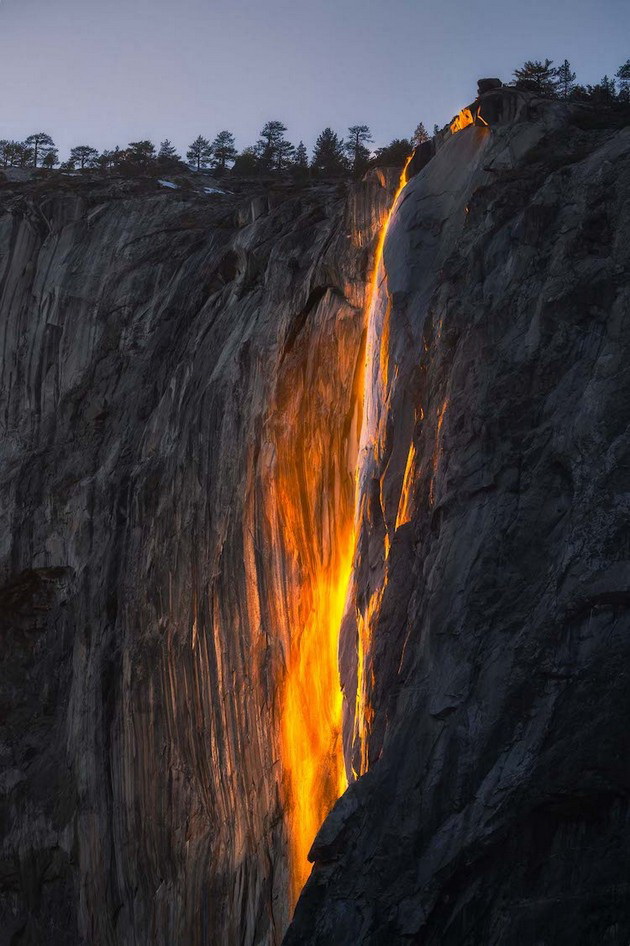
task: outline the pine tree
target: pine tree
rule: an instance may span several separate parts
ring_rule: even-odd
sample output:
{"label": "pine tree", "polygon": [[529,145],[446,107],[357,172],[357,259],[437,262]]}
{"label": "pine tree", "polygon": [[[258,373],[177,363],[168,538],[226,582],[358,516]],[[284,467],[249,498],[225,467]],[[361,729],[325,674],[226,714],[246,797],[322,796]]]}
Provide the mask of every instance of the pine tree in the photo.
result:
{"label": "pine tree", "polygon": [[86,145],[73,147],[70,152],[70,159],[69,163],[74,167],[78,164],[82,171],[87,167],[92,167],[96,166],[98,155],[97,149]]}
{"label": "pine tree", "polygon": [[129,143],[126,154],[127,160],[138,166],[149,166],[156,158],[156,153],[154,144],[149,140],[145,139]]}
{"label": "pine tree", "polygon": [[295,152],[295,146],[289,141],[284,139],[278,143],[277,147],[275,165],[275,170],[281,172],[289,168],[293,163]]}
{"label": "pine tree", "polygon": [[55,148],[49,148],[46,152],[41,165],[44,169],[51,170],[59,163],[58,152]]}
{"label": "pine tree", "polygon": [[218,133],[211,145],[212,153],[214,157],[214,168],[222,173],[225,173],[228,161],[233,161],[236,157],[237,153],[234,136],[231,132],[224,130]]}
{"label": "pine tree", "polygon": [[11,141],[8,146],[9,160],[9,165],[13,167],[34,167],[34,149],[28,146],[26,142]]}
{"label": "pine tree", "polygon": [[375,156],[375,166],[399,167],[403,167],[407,159],[413,151],[413,143],[408,139],[394,139],[390,144],[377,150]]}
{"label": "pine tree", "polygon": [[343,141],[327,126],[317,138],[315,146],[311,165],[316,174],[323,177],[338,177],[347,172],[348,166]]}
{"label": "pine tree", "polygon": [[413,147],[417,147],[425,141],[429,140],[429,136],[427,132],[423,123],[420,121],[415,130],[411,140]]}
{"label": "pine tree", "polygon": [[526,91],[532,91],[544,96],[551,96],[555,93],[558,82],[555,71],[552,67],[552,60],[547,59],[543,62],[538,60],[526,61],[520,69],[514,70],[515,82],[515,87]]}
{"label": "pine tree", "polygon": [[260,137],[255,147],[261,170],[267,172],[284,170],[290,164],[295,148],[284,136],[287,129],[281,121],[271,121],[266,123],[260,133]]}
{"label": "pine tree", "polygon": [[301,139],[295,151],[294,162],[295,166],[301,168],[308,169],[308,155],[307,150],[302,140]]}
{"label": "pine tree", "polygon": [[158,159],[165,161],[178,160],[180,159],[175,148],[171,143],[169,139],[166,139],[161,142],[158,152]]}
{"label": "pine tree", "polygon": [[571,95],[575,86],[576,73],[572,71],[569,61],[566,58],[563,63],[553,71],[557,81],[557,90],[561,98],[568,99]]}
{"label": "pine tree", "polygon": [[617,71],[615,75],[619,85],[619,100],[625,103],[630,103],[630,59],[628,59]]}
{"label": "pine tree", "polygon": [[305,182],[309,175],[309,166],[307,149],[301,139],[295,151],[291,172],[294,179],[299,182]]}
{"label": "pine tree", "polygon": [[247,177],[257,176],[260,171],[259,159],[255,147],[249,147],[244,149],[241,153],[236,156],[231,173],[238,176]]}
{"label": "pine tree", "polygon": [[212,150],[209,141],[202,136],[198,136],[190,146],[186,154],[187,159],[190,167],[197,171],[207,168],[212,158]]}
{"label": "pine tree", "polygon": [[107,150],[103,151],[97,160],[98,167],[103,171],[106,172],[119,166],[123,160],[124,153],[117,145],[114,150]]}
{"label": "pine tree", "polygon": [[598,85],[589,88],[590,97],[592,101],[602,105],[610,105],[616,100],[616,90],[615,81],[605,74]]}
{"label": "pine tree", "polygon": [[344,145],[344,148],[350,160],[353,172],[356,176],[365,172],[370,156],[370,151],[365,145],[373,140],[370,129],[367,125],[356,125],[348,128],[348,138]]}
{"label": "pine tree", "polygon": [[8,163],[9,159],[8,154],[8,149],[10,145],[9,141],[5,139],[0,139],[0,163],[4,168],[8,167]]}
{"label": "pine tree", "polygon": [[33,167],[37,167],[40,159],[44,157],[47,151],[55,147],[53,140],[47,133],[39,132],[31,135],[23,142],[33,151]]}
{"label": "pine tree", "polygon": [[169,139],[166,139],[160,143],[160,145],[157,156],[157,161],[159,168],[165,171],[177,170],[180,166],[181,160],[175,148],[171,143]]}

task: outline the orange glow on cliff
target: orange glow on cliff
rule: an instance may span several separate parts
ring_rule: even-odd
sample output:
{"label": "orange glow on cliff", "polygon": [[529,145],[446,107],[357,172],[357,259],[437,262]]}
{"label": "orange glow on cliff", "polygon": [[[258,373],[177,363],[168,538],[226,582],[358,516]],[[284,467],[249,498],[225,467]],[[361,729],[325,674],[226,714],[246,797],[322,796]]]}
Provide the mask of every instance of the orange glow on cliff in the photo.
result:
{"label": "orange glow on cliff", "polygon": [[415,463],[415,446],[412,440],[409,450],[403,479],[403,483],[399,502],[395,527],[397,529],[411,520],[411,507],[412,491]]}
{"label": "orange glow on cliff", "polygon": [[[274,504],[281,512],[281,543],[293,570],[285,580],[291,631],[291,642],[280,692],[280,749],[286,789],[286,812],[290,852],[291,901],[293,906],[311,870],[307,855],[324,818],[347,786],[341,734],[342,702],[338,665],[338,643],[355,553],[355,519],[359,503],[356,459],[364,398],[365,374],[359,371],[352,394],[355,410],[353,445],[342,440],[341,427],[332,432],[333,421],[320,406],[330,401],[326,359],[314,359],[317,366],[308,378],[308,408],[299,416],[298,433],[279,422],[273,437],[276,475]],[[369,651],[371,613],[380,606],[380,592],[376,592],[359,630],[356,720],[371,724],[370,681],[364,661]],[[381,227],[368,286],[364,316],[368,322],[378,290],[384,243],[396,200],[406,181],[406,165],[392,205]],[[292,377],[289,373],[282,396],[298,406],[302,367]],[[361,768],[367,767],[367,732],[361,722]],[[336,352],[329,352],[329,359],[349,356],[341,340]],[[346,480],[332,460],[347,457]],[[383,353],[379,370],[387,372],[387,352]]]}
{"label": "orange glow on cliff", "polygon": [[[357,683],[354,716],[353,744],[359,748],[359,770],[353,769],[354,775],[358,777],[367,771],[369,764],[369,738],[374,715],[371,697],[374,680],[369,658],[372,641],[374,620],[378,615],[386,582],[386,577],[382,586],[373,591],[364,613],[357,612]],[[383,271],[383,254],[386,237],[402,191],[408,182],[407,170],[413,155],[407,158],[401,173],[396,192],[379,234],[369,286],[365,311],[368,333],[369,324],[375,310]],[[379,371],[379,387],[385,388],[389,373],[389,350],[391,306],[389,299],[385,312],[378,352],[368,352],[367,358],[378,359]],[[365,445],[377,456],[379,447],[377,431],[367,431],[370,438]],[[389,538],[386,534],[384,538],[383,557],[386,561],[389,549]],[[359,520],[364,497],[357,494],[357,518]],[[372,373],[366,369],[365,384],[371,384]],[[357,475],[357,487],[360,488],[360,477]],[[364,404],[367,395],[364,389]]]}
{"label": "orange glow on cliff", "polygon": [[470,108],[465,108],[460,111],[450,124],[449,128],[452,134],[456,133],[473,124],[482,124],[485,126],[489,125],[482,116],[480,107],[478,107],[474,115]]}
{"label": "orange glow on cliff", "polygon": [[292,899],[294,903],[311,870],[307,855],[322,822],[347,785],[341,740],[342,696],[338,670],[338,637],[343,615],[354,550],[354,532],[349,530],[329,569],[322,570],[310,592],[309,613],[288,665],[283,701],[281,737],[283,763],[289,776],[291,788],[291,806],[289,812]]}

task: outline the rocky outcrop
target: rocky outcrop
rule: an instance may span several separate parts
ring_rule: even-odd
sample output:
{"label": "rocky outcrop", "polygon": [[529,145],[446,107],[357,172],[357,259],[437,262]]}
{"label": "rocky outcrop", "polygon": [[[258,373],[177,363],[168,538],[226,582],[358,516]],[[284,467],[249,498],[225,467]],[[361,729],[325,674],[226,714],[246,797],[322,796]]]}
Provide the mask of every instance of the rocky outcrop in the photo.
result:
{"label": "rocky outcrop", "polygon": [[[372,393],[374,420],[364,473],[352,604],[344,622],[342,670],[347,693],[357,684],[356,646],[365,641],[366,773],[353,783],[324,824],[310,852],[315,865],[286,938],[285,944],[523,944],[626,943],[630,934],[628,899],[630,754],[628,733],[630,644],[629,478],[630,432],[630,127],[603,129],[602,115],[508,92],[495,127],[470,126],[447,137],[402,193],[385,245],[382,290],[372,314],[381,364],[387,365]],[[351,756],[359,758],[355,725]]]}

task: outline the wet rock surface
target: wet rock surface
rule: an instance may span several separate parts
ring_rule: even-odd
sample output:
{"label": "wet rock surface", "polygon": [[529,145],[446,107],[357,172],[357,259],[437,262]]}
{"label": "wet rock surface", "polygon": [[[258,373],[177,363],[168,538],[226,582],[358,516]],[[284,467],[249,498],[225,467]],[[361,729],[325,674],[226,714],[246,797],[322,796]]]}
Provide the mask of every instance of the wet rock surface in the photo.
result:
{"label": "wet rock surface", "polygon": [[[311,851],[315,864],[284,943],[297,944],[538,944],[625,944],[630,936],[629,684],[630,640],[629,475],[630,409],[630,128],[600,128],[603,117],[530,98],[516,119],[487,130],[473,125],[446,140],[404,190],[385,245],[382,312],[389,312],[389,330],[381,333],[381,357],[388,365],[365,492],[353,595],[357,611],[378,600],[371,622],[369,766],[326,821]],[[354,686],[356,625],[349,616],[342,637],[342,672],[347,692]]]}

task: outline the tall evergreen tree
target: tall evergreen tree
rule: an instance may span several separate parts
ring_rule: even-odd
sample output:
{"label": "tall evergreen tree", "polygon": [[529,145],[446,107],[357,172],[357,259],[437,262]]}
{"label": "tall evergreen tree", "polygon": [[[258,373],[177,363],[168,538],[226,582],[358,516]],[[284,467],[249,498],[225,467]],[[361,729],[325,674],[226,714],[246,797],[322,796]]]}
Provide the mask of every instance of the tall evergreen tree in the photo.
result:
{"label": "tall evergreen tree", "polygon": [[596,104],[605,105],[610,105],[616,100],[616,91],[615,80],[604,74],[599,84],[589,88],[590,99]]}
{"label": "tall evergreen tree", "polygon": [[309,164],[307,150],[301,139],[295,151],[291,171],[292,175],[296,181],[303,182],[308,178],[309,172]]}
{"label": "tall evergreen tree", "polygon": [[308,169],[308,155],[307,150],[302,140],[301,139],[295,151],[294,160],[295,166],[301,168]]}
{"label": "tall evergreen tree", "polygon": [[407,159],[413,150],[413,143],[408,139],[394,139],[390,144],[377,150],[375,156],[375,166],[399,167],[403,167]]}
{"label": "tall evergreen tree", "polygon": [[371,131],[367,125],[356,125],[348,128],[348,138],[344,145],[344,148],[349,158],[352,168],[353,173],[357,176],[365,172],[370,156],[370,150],[366,147],[367,143],[373,141]]}
{"label": "tall evergreen tree", "polygon": [[142,167],[149,166],[156,158],[156,152],[154,144],[149,140],[146,139],[128,143],[126,155],[127,160],[133,164]]}
{"label": "tall evergreen tree", "polygon": [[273,171],[282,171],[290,164],[295,148],[284,136],[287,130],[286,126],[282,122],[275,120],[266,123],[260,133],[260,137],[255,147],[261,170],[268,172]]}
{"label": "tall evergreen tree", "polygon": [[105,172],[114,169],[123,163],[125,153],[117,146],[112,150],[107,150],[103,151],[97,160],[98,165],[101,170]]}
{"label": "tall evergreen tree", "polygon": [[158,152],[158,159],[167,161],[176,160],[180,160],[175,147],[171,143],[169,139],[165,139],[160,144]]}
{"label": "tall evergreen tree", "polygon": [[214,168],[222,173],[225,173],[228,161],[233,161],[236,157],[237,153],[234,136],[231,132],[224,130],[219,132],[211,144],[211,148],[214,159]]}
{"label": "tall evergreen tree", "polygon": [[520,69],[514,70],[515,82],[515,87],[526,91],[532,91],[545,96],[550,96],[555,93],[558,82],[555,71],[552,67],[553,60],[547,59],[543,62],[538,60],[526,61]]}
{"label": "tall evergreen tree", "polygon": [[56,148],[51,148],[46,151],[45,155],[42,160],[41,165],[44,168],[48,170],[52,170],[55,166],[59,164],[58,152]]}
{"label": "tall evergreen tree", "polygon": [[339,177],[348,171],[348,165],[343,142],[331,128],[326,127],[316,140],[311,166],[316,174],[322,177]]}
{"label": "tall evergreen tree", "polygon": [[74,168],[78,164],[82,171],[87,167],[93,167],[97,165],[98,152],[95,148],[86,145],[82,145],[71,148],[70,155],[70,163]]}
{"label": "tall evergreen tree", "polygon": [[0,139],[0,165],[5,168],[9,166],[9,151],[8,151],[10,144],[9,140],[5,139]]}
{"label": "tall evergreen tree", "polygon": [[566,58],[563,63],[554,70],[557,83],[557,91],[561,98],[566,99],[570,97],[575,85],[576,73],[571,68],[569,61]]}
{"label": "tall evergreen tree", "polygon": [[236,156],[231,172],[234,175],[245,177],[250,177],[257,176],[260,171],[260,165],[258,155],[255,147],[249,147],[244,149],[241,153]]}
{"label": "tall evergreen tree", "polygon": [[157,156],[157,163],[159,168],[165,172],[177,170],[180,167],[181,161],[176,149],[171,143],[169,139],[166,139],[160,143],[160,145]]}
{"label": "tall evergreen tree", "polygon": [[415,130],[411,140],[413,147],[417,147],[421,144],[429,139],[429,136],[423,123],[420,121]]}
{"label": "tall evergreen tree", "polygon": [[24,143],[33,151],[33,166],[37,167],[40,161],[49,149],[54,148],[54,141],[48,133],[39,132],[28,136]]}
{"label": "tall evergreen tree", "polygon": [[6,149],[8,156],[8,164],[12,167],[25,167],[34,166],[34,150],[25,143],[27,142],[10,141]]}
{"label": "tall evergreen tree", "polygon": [[208,167],[212,157],[212,151],[210,143],[207,139],[202,136],[198,136],[190,146],[186,154],[187,159],[190,167],[198,171]]}
{"label": "tall evergreen tree", "polygon": [[630,102],[630,59],[629,59],[621,66],[620,66],[615,75],[619,85],[619,100],[625,103]]}

